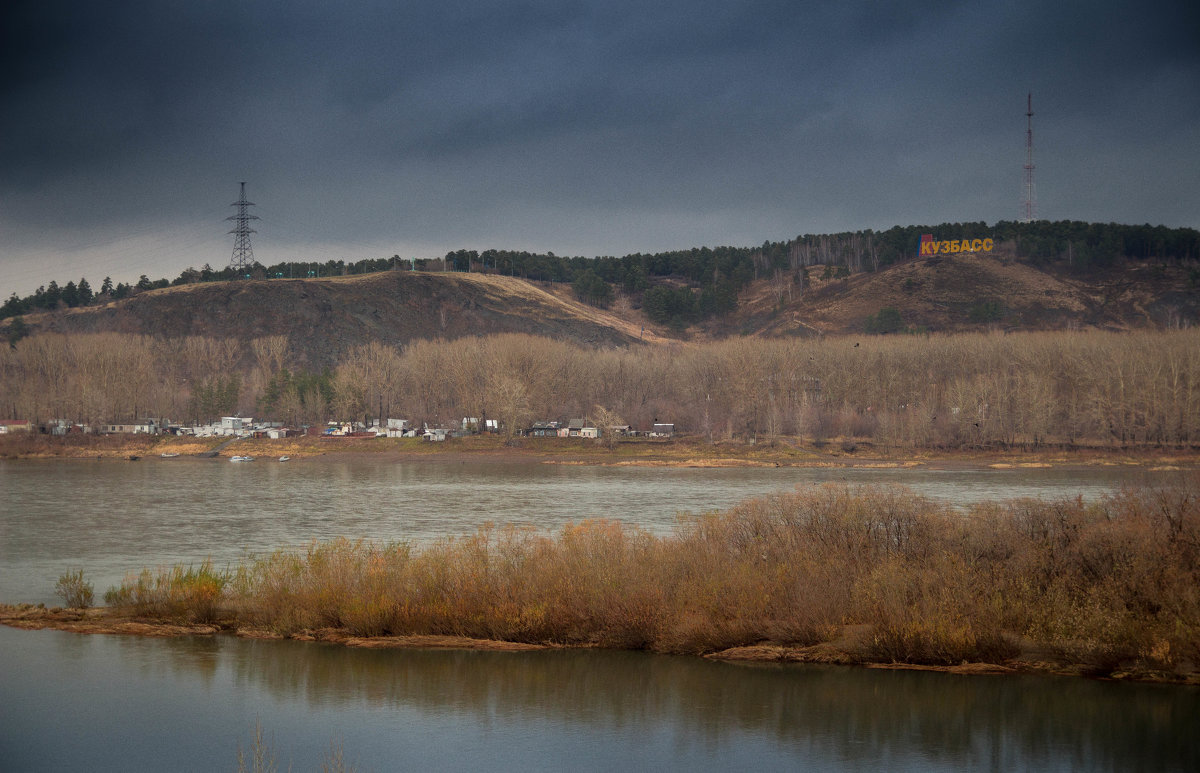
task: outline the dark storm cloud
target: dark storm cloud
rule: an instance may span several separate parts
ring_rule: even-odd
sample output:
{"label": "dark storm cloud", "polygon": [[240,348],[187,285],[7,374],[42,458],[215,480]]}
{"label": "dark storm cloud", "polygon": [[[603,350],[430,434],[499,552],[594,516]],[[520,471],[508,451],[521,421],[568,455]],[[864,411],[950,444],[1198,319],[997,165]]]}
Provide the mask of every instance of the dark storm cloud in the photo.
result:
{"label": "dark storm cloud", "polygon": [[[1196,12],[1182,3],[746,2],[502,2],[242,2],[10,3],[4,12],[0,114],[0,224],[5,268],[62,251],[85,260],[132,233],[148,241],[140,273],[173,274],[188,264],[225,261],[230,249],[219,222],[245,179],[262,217],[257,254],[271,260],[340,243],[352,259],[358,250],[444,250],[467,246],[514,247],[597,254],[785,238],[801,233],[950,220],[996,220],[1016,217],[1023,150],[1025,92],[1034,91],[1042,214],[1052,217],[1194,225],[1200,103]],[[212,228],[213,240],[189,245],[153,234]],[[14,270],[13,288],[25,291],[49,278]],[[1137,174],[1160,184],[1129,186]]]}

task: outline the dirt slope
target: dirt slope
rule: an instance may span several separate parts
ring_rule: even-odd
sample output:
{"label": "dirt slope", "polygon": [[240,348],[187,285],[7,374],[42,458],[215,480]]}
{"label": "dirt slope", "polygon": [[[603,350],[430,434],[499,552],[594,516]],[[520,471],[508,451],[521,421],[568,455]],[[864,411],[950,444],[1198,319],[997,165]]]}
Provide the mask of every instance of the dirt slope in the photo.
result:
{"label": "dirt slope", "polygon": [[863,333],[866,319],[887,306],[899,310],[905,325],[936,331],[976,330],[993,326],[1014,330],[1081,328],[1125,329],[1168,326],[1197,321],[1200,316],[1200,296],[1181,267],[1133,265],[1122,269],[1081,277],[1044,270],[1001,254],[984,255],[964,254],[939,256],[902,263],[876,273],[860,273],[845,279],[820,279],[821,266],[810,270],[811,280],[805,289],[793,284],[790,301],[786,289],[774,282],[759,282],[741,297],[740,331],[762,335],[807,335],[825,333]]}
{"label": "dirt slope", "polygon": [[123,301],[56,314],[29,315],[25,320],[31,329],[43,331],[152,333],[169,337],[193,335],[247,339],[265,335],[286,334],[292,341],[292,355],[311,369],[336,364],[341,351],[372,339],[398,345],[414,340],[513,332],[535,334],[593,346],[622,345],[638,340],[640,329],[635,322],[550,293],[533,284],[509,277],[453,273],[388,272],[354,277],[207,283],[148,291]]}

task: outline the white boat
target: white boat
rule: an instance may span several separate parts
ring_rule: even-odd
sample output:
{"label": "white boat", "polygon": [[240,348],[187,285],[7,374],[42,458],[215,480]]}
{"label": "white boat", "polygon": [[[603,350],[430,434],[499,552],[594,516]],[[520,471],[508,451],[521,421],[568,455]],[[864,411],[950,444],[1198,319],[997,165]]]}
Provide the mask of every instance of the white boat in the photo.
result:
{"label": "white boat", "polygon": [[285,462],[290,460],[289,456],[284,455],[284,456],[279,457],[279,462]]}
{"label": "white boat", "polygon": [[175,458],[179,456],[179,453],[165,452],[160,454],[161,458]]}
{"label": "white boat", "polygon": [[254,461],[254,457],[250,456],[234,456],[230,457],[230,462],[247,462]]}

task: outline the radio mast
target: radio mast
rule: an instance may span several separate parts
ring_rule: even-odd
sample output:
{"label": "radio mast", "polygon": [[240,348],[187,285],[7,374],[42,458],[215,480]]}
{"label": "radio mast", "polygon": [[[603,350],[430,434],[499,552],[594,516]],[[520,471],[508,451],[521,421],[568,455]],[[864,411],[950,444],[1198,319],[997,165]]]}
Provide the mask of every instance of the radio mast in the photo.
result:
{"label": "radio mast", "polygon": [[239,200],[231,205],[237,207],[237,214],[225,219],[235,221],[235,227],[227,233],[234,234],[235,238],[231,261],[229,267],[243,274],[254,262],[254,258],[249,235],[256,232],[249,227],[249,221],[260,219],[256,216],[249,214],[248,207],[255,204],[246,200],[245,191],[246,182],[240,182],[241,194]]}
{"label": "radio mast", "polygon": [[1034,114],[1032,110],[1032,94],[1028,93],[1026,145],[1027,156],[1024,168],[1024,195],[1023,216],[1020,222],[1029,223],[1036,219],[1036,193],[1034,181],[1033,144],[1032,118]]}

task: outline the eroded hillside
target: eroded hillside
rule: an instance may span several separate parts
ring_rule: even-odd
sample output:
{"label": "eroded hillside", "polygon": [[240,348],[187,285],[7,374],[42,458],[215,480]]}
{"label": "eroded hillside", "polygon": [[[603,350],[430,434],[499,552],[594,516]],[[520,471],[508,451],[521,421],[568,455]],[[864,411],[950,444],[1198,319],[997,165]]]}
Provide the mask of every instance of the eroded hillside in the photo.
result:
{"label": "eroded hillside", "polygon": [[412,340],[521,332],[596,346],[623,345],[636,340],[641,332],[637,323],[548,292],[529,282],[502,276],[456,273],[385,272],[363,276],[311,279],[220,282],[186,285],[145,292],[123,301],[55,314],[30,315],[25,321],[32,331],[118,332],[179,337],[192,335],[244,339],[281,334],[290,337],[293,360],[312,369],[335,364],[344,350],[372,339],[400,345]]}
{"label": "eroded hillside", "polygon": [[999,251],[985,255],[943,255],[904,262],[878,271],[841,276],[821,265],[755,280],[739,294],[737,311],[684,330],[651,324],[635,296],[620,294],[606,311],[577,301],[569,284],[536,283],[496,274],[393,271],[346,277],[197,283],[143,292],[122,301],[50,313],[28,314],[21,322],[29,332],[116,332],[177,337],[193,335],[246,340],[265,335],[286,335],[291,343],[290,361],[312,370],[337,363],[345,350],[372,339],[399,346],[410,341],[520,332],[597,347],[679,340],[711,340],[735,335],[772,336],[865,334],[869,319],[888,308],[905,328],[943,332],[998,328],[1007,330],[1168,328],[1200,324],[1200,293],[1192,267],[1134,262],[1122,268],[1082,276],[1039,268]]}
{"label": "eroded hillside", "polygon": [[995,327],[1011,330],[1086,328],[1114,329],[1161,328],[1193,325],[1200,321],[1200,293],[1183,267],[1138,264],[1082,277],[1044,270],[1002,255],[958,254],[937,256],[905,262],[874,273],[862,273],[839,279],[821,277],[823,267],[809,268],[809,279],[759,281],[741,296],[740,318],[736,323],[741,332],[762,335],[795,335],[864,333],[868,318],[886,308],[897,309],[906,327],[948,332]]}

